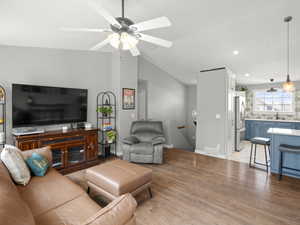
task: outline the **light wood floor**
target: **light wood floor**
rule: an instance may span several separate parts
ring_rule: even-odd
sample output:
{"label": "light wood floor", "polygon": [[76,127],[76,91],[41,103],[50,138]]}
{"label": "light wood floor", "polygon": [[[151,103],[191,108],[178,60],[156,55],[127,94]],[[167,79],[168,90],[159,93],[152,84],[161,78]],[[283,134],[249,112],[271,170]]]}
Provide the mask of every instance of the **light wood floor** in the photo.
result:
{"label": "light wood floor", "polygon": [[[233,152],[233,154],[227,158],[230,160],[247,163],[249,163],[250,154],[251,148],[251,142],[249,141],[243,141],[242,143],[243,147],[241,151],[239,152]],[[261,145],[257,145],[257,153],[256,158],[257,162],[264,163],[265,163],[265,158],[264,147]],[[254,158],[254,146],[253,148],[253,156]],[[253,158],[251,159],[253,160]]]}
{"label": "light wood floor", "polygon": [[[165,163],[162,165],[145,165],[153,170],[153,183],[152,187],[153,195],[153,199],[147,199],[147,193],[143,193],[137,197],[139,204],[136,214],[138,225],[276,225],[300,225],[300,180],[284,177],[282,181],[277,181],[276,176],[268,175],[263,171],[251,168],[246,164],[228,160],[219,159],[179,150],[172,149],[165,152]],[[68,175],[70,178],[84,186],[83,171]]]}

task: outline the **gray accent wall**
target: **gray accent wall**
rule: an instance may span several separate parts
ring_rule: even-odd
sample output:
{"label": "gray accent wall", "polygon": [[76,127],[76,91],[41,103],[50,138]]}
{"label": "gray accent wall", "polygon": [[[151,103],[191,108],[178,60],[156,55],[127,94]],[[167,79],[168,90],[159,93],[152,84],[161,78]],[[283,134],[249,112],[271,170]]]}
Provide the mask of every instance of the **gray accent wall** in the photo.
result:
{"label": "gray accent wall", "polygon": [[186,86],[182,83],[174,78],[169,74],[142,57],[139,57],[138,64],[138,79],[146,81],[148,85],[147,90],[148,100],[148,104],[147,111],[148,119],[153,120],[159,120],[163,121],[168,144],[172,145],[177,148],[190,149],[192,148],[191,144],[188,141],[186,134],[186,129],[178,130],[177,127],[178,126],[186,125],[186,109],[187,105],[186,100]]}
{"label": "gray accent wall", "polygon": [[[118,109],[117,114],[117,122],[118,138],[121,139],[129,136],[130,132],[131,123],[137,119],[137,113],[138,103],[136,99],[136,104],[135,109],[125,110],[122,109],[122,88],[131,88],[136,90],[136,94],[137,96],[138,65],[138,61],[137,57],[133,57],[127,52],[115,52],[112,56],[112,89],[115,94],[116,92]],[[119,144],[118,149],[118,154],[121,154],[121,147]]]}
{"label": "gray accent wall", "polygon": [[195,145],[196,128],[193,122],[192,116],[192,112],[195,111],[197,111],[197,86],[195,85],[190,85],[185,89],[187,90],[186,97],[186,104],[187,102],[186,113],[187,131],[187,135],[189,142],[193,145]]}
{"label": "gray accent wall", "polygon": [[1,64],[0,69],[0,83],[6,87],[8,94],[7,115],[8,129],[8,133],[10,133],[12,125],[11,110],[12,110],[11,99],[11,83],[17,83],[63,87],[76,88],[83,88],[88,89],[88,121],[96,125],[96,94],[100,91],[109,90],[111,86],[111,53],[105,53],[86,51],[61,50],[25,47],[20,47],[0,46],[0,60]]}

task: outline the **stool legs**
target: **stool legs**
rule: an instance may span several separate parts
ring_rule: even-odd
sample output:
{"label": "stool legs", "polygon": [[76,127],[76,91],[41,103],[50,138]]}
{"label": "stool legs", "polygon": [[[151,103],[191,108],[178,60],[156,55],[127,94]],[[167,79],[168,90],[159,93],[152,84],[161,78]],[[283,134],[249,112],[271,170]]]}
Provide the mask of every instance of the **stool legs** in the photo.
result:
{"label": "stool legs", "polygon": [[283,152],[280,152],[279,159],[279,169],[278,180],[281,180],[282,178],[282,171],[283,157]]}
{"label": "stool legs", "polygon": [[251,143],[251,149],[250,154],[249,167],[251,167],[252,159],[253,143]]}
{"label": "stool legs", "polygon": [[268,174],[269,168],[268,163],[267,150],[266,145],[264,145],[265,155],[265,159],[267,172]]}
{"label": "stool legs", "polygon": [[[266,171],[269,172],[269,166],[268,153],[269,151],[269,159],[270,157],[270,148],[268,144],[268,148],[267,150],[267,145],[262,145],[264,146],[265,156],[265,164],[257,162],[256,161],[257,148],[257,144],[255,143],[251,143],[251,147],[249,163],[249,167],[252,167],[252,155],[254,159],[254,164],[258,164],[261,165],[266,166]],[[254,146],[254,157],[253,154],[253,144]]]}
{"label": "stool legs", "polygon": [[257,144],[254,144],[254,163],[256,163],[256,159],[257,149]]}

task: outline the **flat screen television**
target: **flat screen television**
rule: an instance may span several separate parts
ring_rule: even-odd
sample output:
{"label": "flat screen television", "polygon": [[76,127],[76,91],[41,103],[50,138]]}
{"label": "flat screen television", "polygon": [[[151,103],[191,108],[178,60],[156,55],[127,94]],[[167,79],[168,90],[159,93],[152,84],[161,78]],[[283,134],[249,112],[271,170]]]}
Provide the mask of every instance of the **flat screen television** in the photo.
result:
{"label": "flat screen television", "polygon": [[88,93],[87,89],[81,89],[41,86],[20,84],[12,84],[12,101],[13,123],[13,128],[44,125],[50,125],[68,123],[85,122],[87,119],[87,99]]}

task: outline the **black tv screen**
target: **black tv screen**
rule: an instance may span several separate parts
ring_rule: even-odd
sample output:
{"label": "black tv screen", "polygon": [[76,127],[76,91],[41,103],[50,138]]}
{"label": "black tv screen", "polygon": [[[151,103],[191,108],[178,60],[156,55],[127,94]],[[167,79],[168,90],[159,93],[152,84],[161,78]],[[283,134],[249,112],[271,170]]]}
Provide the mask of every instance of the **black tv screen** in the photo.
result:
{"label": "black tv screen", "polygon": [[64,88],[56,87],[41,86],[18,84],[12,84],[12,101],[13,123],[13,127],[22,127],[42,125],[50,125],[66,123],[85,122],[87,119],[87,99],[88,91],[84,89]]}

